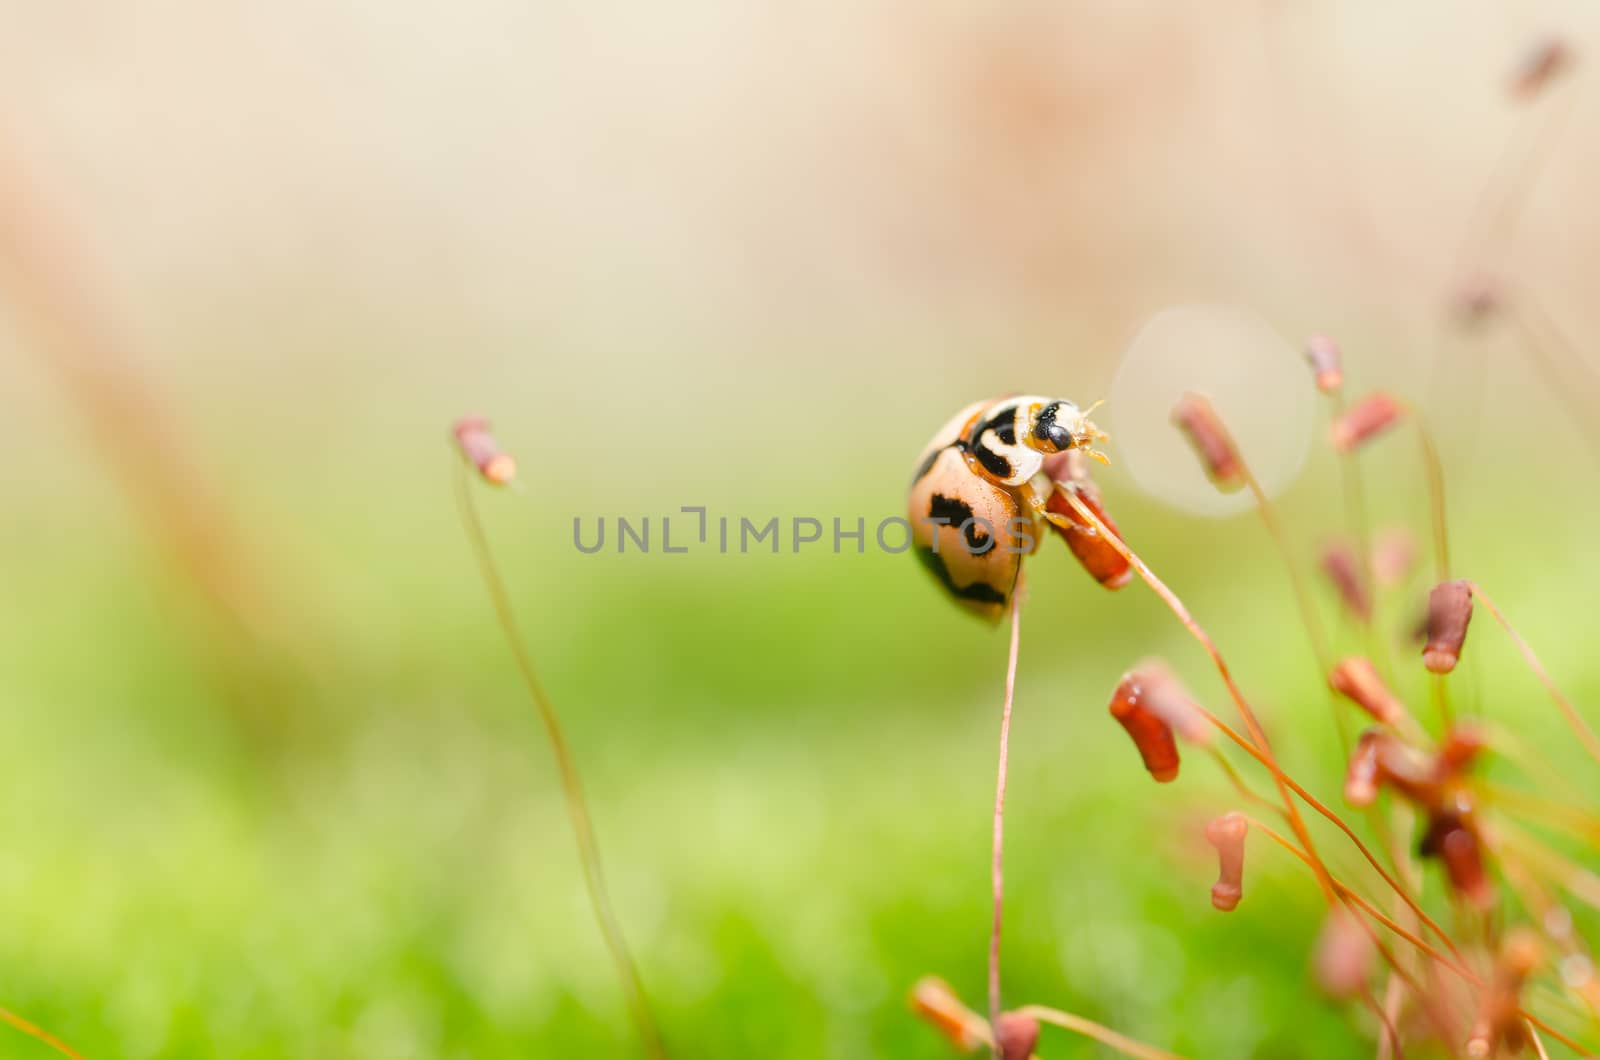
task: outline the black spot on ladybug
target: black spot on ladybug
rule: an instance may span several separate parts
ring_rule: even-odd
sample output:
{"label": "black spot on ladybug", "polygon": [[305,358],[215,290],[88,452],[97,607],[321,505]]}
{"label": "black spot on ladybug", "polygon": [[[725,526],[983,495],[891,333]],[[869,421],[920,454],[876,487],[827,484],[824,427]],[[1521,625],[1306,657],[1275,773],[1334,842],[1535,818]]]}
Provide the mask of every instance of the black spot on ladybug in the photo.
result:
{"label": "black spot on ladybug", "polygon": [[1010,477],[1013,473],[1011,462],[1004,456],[988,448],[980,440],[977,444],[971,447],[971,451],[981,466],[992,475],[1002,480]]}
{"label": "black spot on ladybug", "polygon": [[975,555],[987,552],[993,545],[991,536],[980,529],[980,522],[975,518],[973,510],[967,502],[935,493],[931,500],[928,512],[931,518],[946,518],[952,527],[962,528],[968,551]]}
{"label": "black spot on ladybug", "polygon": [[947,446],[931,452],[918,468],[911,481],[913,485],[924,477],[932,468],[944,451],[951,447]]}
{"label": "black spot on ladybug", "polygon": [[915,551],[919,560],[927,570],[937,578],[949,592],[959,598],[984,603],[1003,605],[1007,602],[1007,595],[985,582],[979,581],[964,587],[959,587],[955,585],[940,555],[935,554],[931,549],[918,547]]}
{"label": "black spot on ladybug", "polygon": [[1016,443],[1015,427],[1017,411],[1015,407],[1008,407],[990,419],[976,432],[976,436],[981,438],[983,432],[992,429],[1003,444],[1013,447]]}

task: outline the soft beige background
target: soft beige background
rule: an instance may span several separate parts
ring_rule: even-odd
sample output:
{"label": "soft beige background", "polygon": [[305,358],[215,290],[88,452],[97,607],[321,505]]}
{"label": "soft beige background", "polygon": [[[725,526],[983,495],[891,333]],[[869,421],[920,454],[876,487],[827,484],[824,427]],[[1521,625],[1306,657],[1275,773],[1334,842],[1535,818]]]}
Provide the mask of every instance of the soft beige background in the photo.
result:
{"label": "soft beige background", "polygon": [[[5,4],[0,83],[6,137],[92,244],[98,287],[121,307],[160,386],[205,396],[209,406],[257,409],[263,386],[297,395],[289,420],[373,397],[406,409],[421,386],[545,395],[537,415],[570,425],[590,418],[548,395],[588,394],[629,413],[737,397],[779,379],[784,392],[972,391],[915,373],[915,364],[955,372],[980,350],[1014,383],[1031,374],[1103,390],[1109,358],[1154,307],[1196,297],[1247,301],[1292,335],[1321,327],[1402,349],[1423,333],[1460,230],[1518,115],[1502,88],[1523,42],[1553,25],[1584,45],[1600,32],[1600,13],[1585,3],[1172,3],[756,5],[715,0],[670,6],[612,3],[101,3]],[[1517,253],[1577,326],[1598,242],[1584,181],[1600,114],[1586,96],[1542,174]],[[8,368],[7,391],[35,385]]]}

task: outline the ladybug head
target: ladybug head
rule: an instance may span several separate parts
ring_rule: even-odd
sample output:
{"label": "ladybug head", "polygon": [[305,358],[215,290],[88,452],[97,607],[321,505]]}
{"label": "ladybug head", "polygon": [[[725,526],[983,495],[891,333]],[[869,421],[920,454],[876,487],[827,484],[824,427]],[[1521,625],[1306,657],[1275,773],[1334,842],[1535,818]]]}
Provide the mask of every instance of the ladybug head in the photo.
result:
{"label": "ladybug head", "polygon": [[1071,449],[1085,449],[1092,455],[1100,456],[1091,448],[1096,441],[1105,440],[1107,436],[1088,419],[1087,413],[1101,403],[1097,402],[1087,410],[1080,410],[1072,401],[1054,400],[1040,407],[1034,417],[1027,443],[1031,448],[1047,453],[1055,453]]}

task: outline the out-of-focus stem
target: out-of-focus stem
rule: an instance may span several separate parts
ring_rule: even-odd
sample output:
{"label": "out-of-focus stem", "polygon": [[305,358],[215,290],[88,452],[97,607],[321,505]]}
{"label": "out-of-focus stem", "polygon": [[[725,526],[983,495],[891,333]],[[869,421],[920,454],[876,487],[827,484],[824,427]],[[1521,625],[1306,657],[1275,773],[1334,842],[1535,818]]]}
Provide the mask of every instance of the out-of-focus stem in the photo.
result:
{"label": "out-of-focus stem", "polygon": [[[44,183],[34,177],[4,124],[0,121],[0,293],[13,310],[22,342],[35,352],[82,417],[92,440],[127,496],[155,546],[194,589],[216,620],[207,629],[224,631],[241,651],[240,661],[273,663],[285,632],[263,587],[278,574],[234,523],[192,457],[196,449],[176,429],[176,417],[137,368],[137,352],[93,282],[92,256],[67,212],[52,200]],[[256,672],[226,674],[246,721],[262,733],[283,719],[265,715]],[[301,608],[297,620],[308,623],[315,608]]]}
{"label": "out-of-focus stem", "polygon": [[0,1022],[4,1022],[20,1032],[75,1060],[84,1060],[81,1054],[53,1035],[29,1021],[6,1009],[0,1007]]}
{"label": "out-of-focus stem", "polygon": [[1498,807],[1530,816],[1592,844],[1600,845],[1600,817],[1583,809],[1569,804],[1488,780],[1480,779],[1475,781],[1474,786],[1485,794]]}
{"label": "out-of-focus stem", "polygon": [[[1378,586],[1373,567],[1372,536],[1365,483],[1359,461],[1354,453],[1336,453],[1346,512],[1346,520],[1356,554],[1358,572],[1370,595],[1375,612],[1379,605]],[[1379,631],[1373,615],[1361,623],[1369,654],[1387,682],[1392,682],[1393,662],[1390,643]],[[1331,419],[1338,420],[1346,408],[1342,389],[1329,394]]]}
{"label": "out-of-focus stem", "polygon": [[[1596,409],[1600,404],[1600,379],[1562,334],[1548,314],[1541,310],[1531,289],[1520,285],[1509,301],[1509,315],[1522,340],[1522,346],[1552,395],[1595,458],[1600,459],[1600,433],[1592,427]],[[1560,355],[1563,363],[1558,364],[1552,357],[1552,353]],[[1577,378],[1568,370],[1574,367]]]}
{"label": "out-of-focus stem", "polygon": [[[1471,985],[1481,989],[1485,981],[1466,964],[1448,958],[1435,948],[1385,915],[1359,894],[1341,882],[1333,880],[1341,897],[1347,898],[1375,920],[1411,944],[1439,965],[1455,973]],[[1591,1052],[1569,1037],[1553,1028],[1546,1022],[1523,1009],[1517,1011],[1532,1025],[1544,1031],[1582,1055],[1591,1055]],[[1292,842],[1271,828],[1252,818],[1251,823],[1310,867],[1313,863],[1309,857]],[[1390,965],[1399,969],[1395,962]]]}
{"label": "out-of-focus stem", "polygon": [[[1443,465],[1435,441],[1417,409],[1409,408],[1409,416],[1417,432],[1427,486],[1437,582],[1442,583],[1448,581],[1451,566],[1447,522]],[[1435,676],[1431,683],[1435,703],[1444,731],[1448,731],[1454,724],[1447,683],[1439,676]]]}
{"label": "out-of-focus stem", "polygon": [[[1066,498],[1081,517],[1122,554],[1145,582],[1163,601],[1208,654],[1243,718],[1259,751],[1257,757],[1271,772],[1293,829],[1315,859],[1315,848],[1296,804],[1289,794],[1286,776],[1279,767],[1256,717],[1211,638],[1193,618],[1181,601],[1098,515],[1074,495],[1067,493]],[[1335,899],[1325,866],[1317,859],[1318,872],[1327,901],[1332,904]]]}
{"label": "out-of-focus stem", "polygon": [[1037,1005],[1028,1005],[1019,1010],[1021,1014],[1093,1039],[1114,1050],[1137,1060],[1185,1060],[1182,1056],[1162,1050],[1130,1038],[1094,1022],[1064,1011]]}
{"label": "out-of-focus stem", "polygon": [[[1315,811],[1340,829],[1390,888],[1411,910],[1449,949],[1459,961],[1462,957],[1448,933],[1429,916],[1403,886],[1386,870],[1368,847],[1341,817],[1285,774],[1286,785]],[[1267,760],[1251,742],[1208,710],[1197,705],[1199,709],[1215,727],[1263,765],[1267,765]]]}
{"label": "out-of-focus stem", "polygon": [[1326,635],[1302,570],[1295,557],[1274,506],[1235,443],[1234,450],[1239,453],[1239,464],[1247,486],[1253,497],[1259,516],[1280,554],[1285,566],[1318,669],[1318,682],[1325,688],[1330,709],[1340,742],[1342,759],[1349,756],[1350,739],[1346,717],[1336,694],[1327,685],[1327,679],[1333,665]]}
{"label": "out-of-focus stem", "polygon": [[1473,595],[1495,618],[1518,649],[1529,668],[1544,687],[1589,755],[1600,764],[1600,739],[1553,680],[1532,649],[1505,617],[1503,613],[1477,583],[1469,581],[1468,585]]}
{"label": "out-of-focus stem", "polygon": [[1449,581],[1451,567],[1447,523],[1444,475],[1442,461],[1432,435],[1417,410],[1412,409],[1411,419],[1417,431],[1427,484],[1436,568],[1437,582]]}
{"label": "out-of-focus stem", "polygon": [[[1352,902],[1370,917],[1432,959],[1466,977],[1474,979],[1474,974],[1462,961],[1459,955],[1449,957],[1415,933],[1405,928],[1371,903],[1352,888],[1335,878],[1330,878],[1340,898]],[[1309,867],[1314,865],[1301,848],[1265,824],[1252,817],[1250,823]]]}
{"label": "out-of-focus stem", "polygon": [[[1449,309],[1455,311],[1454,300],[1471,269],[1482,269],[1495,252],[1507,251],[1530,188],[1575,103],[1578,94],[1568,91],[1558,105],[1543,112],[1530,111],[1522,122],[1518,134],[1506,142],[1467,222],[1460,245],[1447,274]],[[1437,328],[1430,346],[1430,392],[1437,402],[1445,375],[1442,328]],[[1475,386],[1466,421],[1475,427],[1481,400],[1483,362],[1478,360]]]}
{"label": "out-of-focus stem", "polygon": [[1532,869],[1550,879],[1574,897],[1593,908],[1600,911],[1600,877],[1569,859],[1528,834],[1500,820],[1492,835],[1493,843],[1514,854]]}
{"label": "out-of-focus stem", "polygon": [[666,1060],[668,1054],[653,1016],[642,980],[613,909],[604,876],[598,844],[574,758],[553,705],[543,687],[527,649],[478,513],[463,464],[457,463],[456,487],[461,517],[502,630],[519,673],[543,725],[558,769],[591,906],[621,982],[638,1033],[647,1053],[655,1060]]}
{"label": "out-of-focus stem", "polygon": [[[994,805],[991,872],[993,908],[988,967],[988,998],[990,1023],[997,1027],[1001,1011],[1001,965],[1000,960],[1004,894],[1003,873],[1003,820],[1008,768],[1008,749],[1020,639],[1020,602],[1023,595],[1020,585],[1012,596],[1010,611],[1010,641],[998,748],[996,793]],[[994,1055],[999,1056],[997,1044]]]}
{"label": "out-of-focus stem", "polygon": [[1324,683],[1332,663],[1325,632],[1315,608],[1301,567],[1296,561],[1275,507],[1251,469],[1241,456],[1240,461],[1246,484],[1254,499],[1258,513],[1268,533],[1282,557],[1312,649]]}
{"label": "out-of-focus stem", "polygon": [[[1352,453],[1339,453],[1337,459],[1342,485],[1349,529],[1357,550],[1358,565],[1366,586],[1376,587],[1372,568],[1371,535],[1364,480],[1358,462]],[[1336,420],[1343,415],[1345,407],[1342,391],[1336,391],[1329,395],[1332,418]]]}
{"label": "out-of-focus stem", "polygon": [[[1586,970],[1581,980],[1573,981],[1563,975],[1562,984],[1579,998],[1587,1009],[1591,1020],[1600,1021],[1600,979],[1596,978],[1592,956],[1573,926],[1570,912],[1545,890],[1541,883],[1515,859],[1501,859],[1502,875],[1529,915],[1532,922],[1564,953],[1581,958]],[[1563,930],[1555,930],[1552,924],[1566,924]]]}

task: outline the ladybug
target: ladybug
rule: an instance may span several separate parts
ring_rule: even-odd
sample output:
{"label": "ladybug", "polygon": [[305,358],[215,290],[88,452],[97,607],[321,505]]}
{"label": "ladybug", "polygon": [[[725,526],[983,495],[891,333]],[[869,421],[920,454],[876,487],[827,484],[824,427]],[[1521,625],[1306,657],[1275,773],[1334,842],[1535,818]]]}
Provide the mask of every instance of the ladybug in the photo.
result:
{"label": "ladybug", "polygon": [[1074,450],[1108,463],[1093,444],[1109,438],[1087,418],[1099,402],[1084,411],[1071,401],[1032,395],[1021,395],[975,403],[962,409],[935,433],[920,457],[908,497],[908,520],[912,529],[912,544],[920,561],[959,605],[995,623],[1003,616],[1015,591],[1023,557],[1037,550],[1042,520],[1060,526],[1068,520],[1048,506],[1056,485],[1043,470],[1048,456]]}

